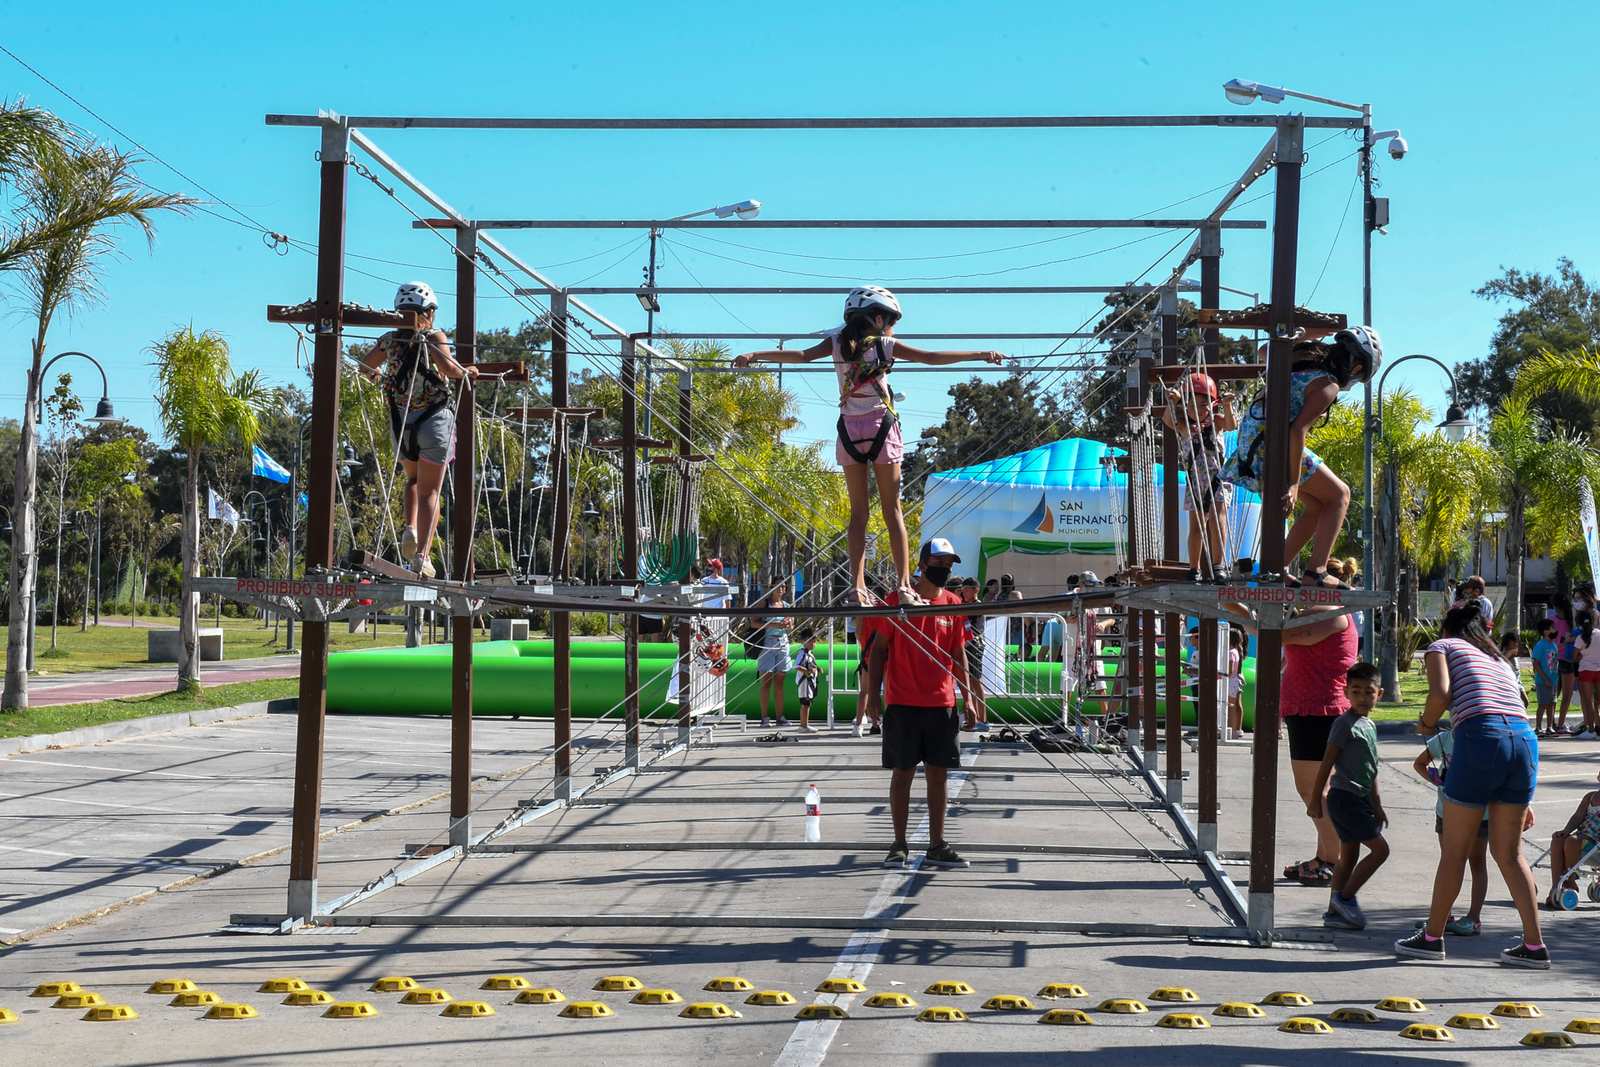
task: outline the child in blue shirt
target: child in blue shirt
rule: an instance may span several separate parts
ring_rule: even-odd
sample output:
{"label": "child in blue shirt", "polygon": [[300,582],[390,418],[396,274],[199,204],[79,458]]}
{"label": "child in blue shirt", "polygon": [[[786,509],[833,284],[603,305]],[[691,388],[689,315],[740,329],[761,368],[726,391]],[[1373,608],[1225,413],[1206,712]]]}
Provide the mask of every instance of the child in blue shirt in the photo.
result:
{"label": "child in blue shirt", "polygon": [[1537,705],[1535,731],[1541,737],[1550,736],[1555,726],[1555,698],[1559,683],[1557,662],[1558,648],[1555,640],[1556,628],[1553,620],[1547,619],[1540,624],[1539,637],[1531,651]]}

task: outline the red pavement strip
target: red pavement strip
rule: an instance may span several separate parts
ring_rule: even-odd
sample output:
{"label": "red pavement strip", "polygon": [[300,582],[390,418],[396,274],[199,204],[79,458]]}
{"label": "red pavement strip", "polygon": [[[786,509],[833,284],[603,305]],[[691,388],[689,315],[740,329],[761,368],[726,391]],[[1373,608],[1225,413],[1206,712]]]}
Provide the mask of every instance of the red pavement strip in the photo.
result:
{"label": "red pavement strip", "polygon": [[[32,688],[29,699],[30,706],[42,707],[153,695],[172,691],[176,686],[176,668],[138,677],[97,681],[88,676],[81,682],[63,682],[44,688]],[[212,684],[225,684],[295,676],[299,673],[299,659],[286,657],[283,662],[264,666],[232,669],[214,664],[202,668],[202,681]]]}

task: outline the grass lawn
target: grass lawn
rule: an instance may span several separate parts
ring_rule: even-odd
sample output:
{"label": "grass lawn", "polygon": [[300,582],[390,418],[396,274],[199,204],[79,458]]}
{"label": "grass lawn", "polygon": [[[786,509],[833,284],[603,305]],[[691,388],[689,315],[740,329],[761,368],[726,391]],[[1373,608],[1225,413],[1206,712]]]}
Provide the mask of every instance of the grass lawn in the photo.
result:
{"label": "grass lawn", "polygon": [[[76,625],[58,630],[58,648],[51,652],[49,627],[40,627],[37,636],[37,674],[56,675],[98,669],[147,665],[147,635],[150,628],[177,628],[176,618],[140,617],[132,627],[127,616],[118,616],[115,620],[104,616],[101,624],[80,632]],[[223,618],[225,660],[266,657],[284,649],[285,627],[279,626],[275,640],[272,626],[262,627],[258,620]],[[385,624],[359,634],[348,633],[346,623],[338,622],[331,627],[331,650],[338,651],[404,643],[404,629],[397,624]],[[215,627],[215,617],[202,613],[201,627]]]}
{"label": "grass lawn", "polygon": [[14,712],[0,712],[0,738],[53,733],[113,722],[178,712],[202,710],[297,696],[298,679],[288,678],[236,683],[206,687],[196,695],[188,696],[173,692],[123,699],[35,708]]}
{"label": "grass lawn", "polygon": [[[1401,702],[1397,704],[1380,703],[1371,717],[1376,721],[1400,721],[1415,722],[1423,711],[1427,690],[1426,677],[1419,662],[1411,672],[1404,672],[1399,675]],[[1531,668],[1521,673],[1523,688],[1531,695],[1534,689]]]}

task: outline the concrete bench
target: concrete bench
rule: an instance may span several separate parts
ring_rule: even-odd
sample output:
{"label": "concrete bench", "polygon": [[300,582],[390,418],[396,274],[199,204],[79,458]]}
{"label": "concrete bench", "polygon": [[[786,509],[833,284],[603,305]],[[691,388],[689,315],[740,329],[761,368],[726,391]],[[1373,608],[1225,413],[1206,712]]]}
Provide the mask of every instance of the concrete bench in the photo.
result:
{"label": "concrete bench", "polygon": [[[181,630],[175,629],[152,629],[147,632],[147,660],[153,663],[180,662],[182,649]],[[223,660],[224,631],[220,628],[199,628],[196,633],[202,662]]]}
{"label": "concrete bench", "polygon": [[525,618],[491,618],[490,623],[490,635],[492,641],[527,641],[529,637],[529,620]]}

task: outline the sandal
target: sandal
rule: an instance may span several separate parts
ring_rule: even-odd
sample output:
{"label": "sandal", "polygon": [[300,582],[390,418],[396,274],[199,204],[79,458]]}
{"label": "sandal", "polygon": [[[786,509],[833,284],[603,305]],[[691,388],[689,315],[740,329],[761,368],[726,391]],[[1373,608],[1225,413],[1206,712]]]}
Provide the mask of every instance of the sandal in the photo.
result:
{"label": "sandal", "polygon": [[1318,867],[1326,862],[1319,857],[1314,857],[1306,860],[1288,864],[1282,870],[1283,878],[1291,881],[1300,879],[1302,871]]}
{"label": "sandal", "polygon": [[1333,865],[1320,859],[1301,866],[1297,879],[1302,886],[1313,887],[1330,887],[1333,879]]}
{"label": "sandal", "polygon": [[1299,584],[1329,589],[1348,589],[1353,588],[1342,580],[1330,575],[1326,569],[1307,569],[1302,573]]}

